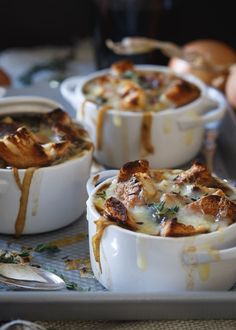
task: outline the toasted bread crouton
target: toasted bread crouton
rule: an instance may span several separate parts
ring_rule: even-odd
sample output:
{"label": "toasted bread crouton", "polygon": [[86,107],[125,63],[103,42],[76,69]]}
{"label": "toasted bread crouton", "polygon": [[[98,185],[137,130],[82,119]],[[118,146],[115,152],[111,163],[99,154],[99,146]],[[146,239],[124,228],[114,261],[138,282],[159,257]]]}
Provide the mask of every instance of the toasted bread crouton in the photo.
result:
{"label": "toasted bread crouton", "polygon": [[133,230],[136,230],[136,224],[134,220],[128,215],[128,212],[126,208],[123,203],[114,197],[109,197],[106,201],[104,205],[104,214],[108,219],[117,223],[120,225],[127,227]]}
{"label": "toasted bread crouton", "polygon": [[135,173],[130,179],[129,181],[121,182],[117,183],[115,192],[117,197],[128,207],[133,207],[136,205],[143,205],[159,201],[160,197],[160,193],[159,193],[150,177],[147,173]]}
{"label": "toasted bread crouton", "polygon": [[111,197],[107,199],[104,205],[104,210],[105,214],[110,220],[123,224],[127,222],[128,215],[127,210],[122,202],[117,199],[113,197]]}
{"label": "toasted bread crouton", "polygon": [[87,134],[85,130],[81,127],[73,122],[69,116],[66,112],[59,108],[56,109],[43,115],[43,122],[44,122],[50,126],[51,126],[52,131],[59,138],[56,140],[64,140],[77,141],[81,140],[86,137],[87,137]]}
{"label": "toasted bread crouton", "polygon": [[49,164],[50,160],[48,156],[45,152],[42,146],[36,142],[34,136],[29,130],[24,127],[17,129],[14,134],[7,135],[2,139],[0,141],[0,157],[9,165],[18,168],[25,168],[39,166],[44,166]]}
{"label": "toasted bread crouton", "polygon": [[124,72],[129,71],[133,71],[134,69],[133,63],[131,61],[127,60],[120,60],[122,61],[118,61],[112,64],[111,69],[111,74],[115,76],[119,76],[123,74]]}
{"label": "toasted bread crouton", "polygon": [[122,201],[126,207],[132,207],[136,205],[143,205],[144,201],[142,193],[142,185],[134,176],[128,181],[122,182],[118,182],[115,191],[115,193],[118,199]]}
{"label": "toasted bread crouton", "polygon": [[216,195],[220,195],[225,196],[224,192],[221,189],[208,187],[201,185],[193,185],[192,189],[192,193],[197,196],[198,196],[198,198],[202,197],[204,194],[204,196],[208,195],[212,195],[212,194]]}
{"label": "toasted bread crouton", "polygon": [[143,192],[142,193],[146,203],[150,203],[157,194],[157,189],[153,181],[150,176],[146,173],[135,173],[134,175],[137,180],[137,181],[141,183]]}
{"label": "toasted bread crouton", "polygon": [[140,111],[145,108],[146,102],[146,97],[145,93],[139,85],[138,85],[134,82],[130,80],[124,80],[126,79],[122,80],[121,81],[119,85],[118,92],[119,96],[120,94],[121,102],[121,106],[122,110],[125,110]]}
{"label": "toasted bread crouton", "polygon": [[129,180],[134,173],[147,173],[149,169],[149,162],[146,160],[138,160],[130,162],[129,162],[123,165],[120,170],[119,173],[118,178],[118,182],[123,182]]}
{"label": "toasted bread crouton", "polygon": [[102,75],[104,76],[97,77],[96,80],[98,85],[103,85],[109,83],[111,83],[113,78],[108,75]]}
{"label": "toasted bread crouton", "polygon": [[188,82],[181,79],[177,79],[169,86],[163,96],[166,99],[177,107],[179,107],[191,102],[197,98],[199,97],[200,93],[198,88],[194,85]]}
{"label": "toasted bread crouton", "polygon": [[177,184],[186,183],[193,183],[196,185],[202,185],[210,187],[211,186],[212,187],[215,185],[216,181],[211,175],[207,169],[207,167],[201,163],[195,162],[191,167],[191,168],[185,171],[178,175],[175,181]]}
{"label": "toasted bread crouton", "polygon": [[14,134],[7,135],[2,139],[0,139],[0,157],[10,166],[18,168],[24,168],[46,166],[52,163],[58,156],[62,156],[66,151],[70,145],[70,141],[64,141],[57,143],[48,143],[43,145],[39,144],[34,134],[30,132],[27,128],[23,127],[18,128]]}
{"label": "toasted bread crouton", "polygon": [[186,205],[186,204],[191,202],[191,199],[188,198],[184,196],[178,195],[180,194],[170,193],[163,193],[161,197],[160,201],[165,203],[165,207],[170,208],[172,208],[176,206],[178,207],[182,207]]}
{"label": "toasted bread crouton", "polygon": [[140,160],[138,161],[130,162],[124,165],[121,169],[118,178],[118,182],[116,188],[116,196],[128,207],[132,207],[135,205],[143,205],[146,203],[150,203],[159,200],[159,194],[152,179],[149,175],[148,170],[148,161],[144,160]]}
{"label": "toasted bread crouton", "polygon": [[196,213],[200,213],[214,217],[216,219],[226,219],[231,223],[236,222],[236,204],[227,198],[223,196],[215,195],[216,194],[213,195],[205,196],[200,199],[197,201],[190,204],[184,208],[189,209]]}
{"label": "toasted bread crouton", "polygon": [[222,189],[216,189],[216,191],[211,195],[218,195],[216,196],[226,197],[226,196]]}
{"label": "toasted bread crouton", "polygon": [[177,218],[173,218],[163,222],[163,227],[162,227],[160,235],[164,237],[173,237],[190,236],[205,233],[209,232],[208,231],[206,228],[202,227],[195,228],[194,226],[190,225],[186,225],[177,222]]}
{"label": "toasted bread crouton", "polygon": [[45,122],[49,124],[53,125],[57,123],[59,123],[63,125],[70,125],[72,122],[71,118],[69,116],[66,112],[59,108],[58,108],[44,114],[43,117],[44,122]]}

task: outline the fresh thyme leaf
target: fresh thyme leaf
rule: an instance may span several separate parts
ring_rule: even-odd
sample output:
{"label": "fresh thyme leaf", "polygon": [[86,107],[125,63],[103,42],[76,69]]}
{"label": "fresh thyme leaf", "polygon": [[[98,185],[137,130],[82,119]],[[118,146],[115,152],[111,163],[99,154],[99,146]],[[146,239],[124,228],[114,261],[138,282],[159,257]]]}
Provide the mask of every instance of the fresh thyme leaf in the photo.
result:
{"label": "fresh thyme leaf", "polygon": [[165,202],[163,200],[162,202],[153,204],[154,207],[160,212],[162,212],[164,209]]}
{"label": "fresh thyme leaf", "polygon": [[159,222],[160,223],[163,221],[167,220],[165,219],[170,219],[174,217],[179,210],[179,208],[177,205],[171,208],[165,207],[165,202],[162,202],[158,203],[150,204],[149,207],[151,211],[151,214],[155,221]]}
{"label": "fresh thyme leaf", "polygon": [[107,99],[103,97],[98,96],[97,98],[96,96],[96,102],[97,104],[102,105],[107,102]]}
{"label": "fresh thyme leaf", "polygon": [[56,270],[55,269],[51,270],[52,269],[48,269],[48,270],[61,278],[65,283],[67,289],[70,290],[82,291],[82,289],[78,287],[78,284],[72,281],[69,281],[64,275],[60,273]]}
{"label": "fresh thyme leaf", "polygon": [[20,252],[19,255],[19,256],[23,258],[30,257],[30,253],[27,251],[24,250]]}
{"label": "fresh thyme leaf", "polygon": [[67,289],[70,290],[77,290],[78,288],[78,287],[77,283],[73,282],[65,281]]}
{"label": "fresh thyme leaf", "polygon": [[49,244],[51,243],[48,243],[44,244],[40,244],[35,247],[34,250],[36,252],[42,253],[43,252],[50,252],[55,253],[60,251],[60,249],[55,245]]}
{"label": "fresh thyme leaf", "polygon": [[0,263],[11,263],[15,264],[18,263],[13,255],[9,254],[8,252],[4,252],[4,253],[0,255]]}
{"label": "fresh thyme leaf", "polygon": [[8,263],[13,264],[26,263],[30,261],[30,255],[27,251],[24,253],[16,251],[0,250],[0,263]]}
{"label": "fresh thyme leaf", "polygon": [[174,206],[174,207],[168,209],[168,212],[177,213],[179,211],[179,207],[178,206]]}
{"label": "fresh thyme leaf", "polygon": [[98,191],[96,194],[97,196],[105,200],[106,198],[106,190],[101,190],[103,191]]}
{"label": "fresh thyme leaf", "polygon": [[133,77],[137,74],[133,71],[128,70],[126,71],[122,74],[122,75],[124,79],[130,79],[135,78]]}

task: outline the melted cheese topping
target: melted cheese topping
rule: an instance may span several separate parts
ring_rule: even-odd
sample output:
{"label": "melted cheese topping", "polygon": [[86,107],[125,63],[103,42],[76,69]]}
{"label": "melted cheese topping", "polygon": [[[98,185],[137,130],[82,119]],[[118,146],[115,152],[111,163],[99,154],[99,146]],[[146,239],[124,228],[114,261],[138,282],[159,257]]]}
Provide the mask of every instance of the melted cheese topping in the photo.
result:
{"label": "melted cheese topping", "polygon": [[83,89],[84,94],[86,99],[96,103],[99,106],[109,105],[113,108],[125,111],[130,111],[159,112],[171,108],[176,108],[192,102],[200,96],[200,91],[197,86],[183,79],[178,77],[173,74],[161,72],[141,71],[133,69],[122,72],[119,76],[114,76],[111,72],[106,75],[95,78],[86,83]]}
{"label": "melted cheese topping", "polygon": [[[212,232],[229,225],[236,220],[236,214],[233,215],[234,219],[230,218],[229,213],[225,211],[216,215],[212,215],[212,210],[208,211],[195,204],[208,196],[222,197],[233,203],[233,208],[235,208],[234,202],[236,199],[236,190],[217,178],[213,177],[215,181],[223,190],[218,187],[209,187],[192,183],[180,183],[175,179],[185,171],[179,170],[153,170],[149,172],[153,185],[151,189],[155,188],[156,192],[154,195],[152,191],[149,195],[150,185],[145,185],[145,180],[142,180],[141,190],[136,189],[134,193],[132,183],[138,184],[133,177],[128,181],[119,183],[116,177],[109,186],[101,187],[94,197],[94,204],[102,216],[108,198],[114,197],[122,202],[125,206],[128,212],[128,216],[135,220],[136,226],[133,230],[151,235],[178,236],[192,235],[207,232]],[[166,223],[171,220],[174,225],[167,235],[163,235],[162,231],[165,230]],[[182,231],[176,227],[176,223],[185,226],[186,232]],[[134,198],[131,201],[130,196]]]}
{"label": "melted cheese topping", "polygon": [[7,116],[2,115],[0,118],[0,168],[12,167],[13,168],[19,168],[40,167],[58,164],[72,158],[82,156],[85,151],[91,150],[92,144],[83,128],[78,124],[73,122],[69,116],[59,108],[45,114],[41,113],[14,113]]}

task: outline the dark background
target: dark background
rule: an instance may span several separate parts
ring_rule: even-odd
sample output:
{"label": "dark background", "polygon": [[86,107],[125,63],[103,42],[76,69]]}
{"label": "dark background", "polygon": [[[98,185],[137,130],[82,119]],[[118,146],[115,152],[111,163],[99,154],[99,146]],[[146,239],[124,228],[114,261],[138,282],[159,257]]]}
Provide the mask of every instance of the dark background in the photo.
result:
{"label": "dark background", "polygon": [[[104,46],[104,39],[109,38],[117,41],[126,36],[138,35],[176,42],[181,45],[195,39],[208,38],[224,41],[236,49],[236,36],[235,1],[225,0],[145,0],[59,0],[45,0],[41,1],[31,0],[0,0],[0,27],[1,31],[0,50],[12,47],[25,47],[44,45],[72,45],[82,38],[89,37],[93,38],[97,64],[98,67],[105,67],[117,58]],[[158,51],[144,56],[138,56],[134,58],[135,62],[144,62],[165,64],[167,60]]]}

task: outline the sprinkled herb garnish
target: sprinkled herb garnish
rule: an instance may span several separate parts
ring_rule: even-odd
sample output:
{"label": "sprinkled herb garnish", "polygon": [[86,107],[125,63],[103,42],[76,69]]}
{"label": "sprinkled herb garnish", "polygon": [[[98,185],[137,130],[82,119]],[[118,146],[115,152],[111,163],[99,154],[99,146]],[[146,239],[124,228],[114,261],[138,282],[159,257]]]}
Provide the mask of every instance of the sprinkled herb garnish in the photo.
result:
{"label": "sprinkled herb garnish", "polygon": [[101,96],[97,97],[96,98],[96,102],[98,105],[102,105],[106,103],[107,101],[107,99],[103,97],[99,97]]}
{"label": "sprinkled herb garnish", "polygon": [[44,244],[40,244],[35,247],[34,250],[36,252],[42,253],[43,252],[50,252],[55,253],[60,251],[60,249],[55,245],[49,244],[51,243],[48,243]]}
{"label": "sprinkled herb garnish", "polygon": [[106,198],[106,190],[101,190],[103,191],[98,191],[96,194],[97,196],[105,200]]}
{"label": "sprinkled herb garnish", "polygon": [[28,263],[30,261],[31,257],[30,253],[26,251],[21,252],[15,251],[0,250],[0,263],[20,264]]}
{"label": "sprinkled herb garnish", "polygon": [[65,281],[67,289],[70,290],[77,290],[78,288],[78,287],[77,283],[70,281],[66,280],[68,281]]}
{"label": "sprinkled herb garnish", "polygon": [[18,263],[14,256],[11,254],[7,252],[5,252],[1,254],[0,257],[0,263],[12,263],[14,264]]}
{"label": "sprinkled herb garnish", "polygon": [[86,288],[82,288],[78,286],[78,284],[72,281],[69,281],[64,275],[60,273],[56,270],[55,269],[51,270],[53,269],[48,269],[48,271],[49,271],[60,277],[63,281],[64,279],[65,285],[66,283],[66,287],[68,290],[81,291],[91,291],[91,288],[90,287]]}
{"label": "sprinkled herb garnish", "polygon": [[151,213],[151,214],[155,221],[156,221],[159,223],[168,219],[170,219],[174,218],[179,209],[179,207],[178,206],[170,207],[172,208],[165,207],[165,202],[161,202],[159,203],[154,203],[149,205],[149,206]]}
{"label": "sprinkled herb garnish", "polygon": [[66,284],[66,288],[69,290],[78,290],[78,284],[72,281],[69,281],[64,275],[60,273],[55,269],[48,269],[48,271],[49,271],[60,277],[65,283]]}
{"label": "sprinkled herb garnish", "polygon": [[19,256],[23,258],[27,258],[31,256],[30,255],[29,251],[22,250],[19,254]]}
{"label": "sprinkled herb garnish", "polygon": [[134,71],[128,70],[126,71],[122,74],[122,75],[124,79],[134,79],[132,78],[136,77],[136,73]]}

